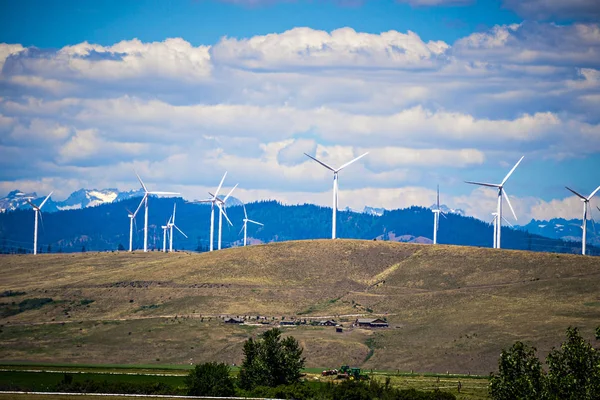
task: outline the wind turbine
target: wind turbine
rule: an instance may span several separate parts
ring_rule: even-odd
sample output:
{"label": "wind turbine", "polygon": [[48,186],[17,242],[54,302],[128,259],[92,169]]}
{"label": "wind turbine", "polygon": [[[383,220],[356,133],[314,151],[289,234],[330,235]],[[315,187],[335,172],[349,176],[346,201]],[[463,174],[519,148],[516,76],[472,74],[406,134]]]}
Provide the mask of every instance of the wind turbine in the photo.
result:
{"label": "wind turbine", "polygon": [[[497,245],[497,231],[498,227],[497,223],[498,219],[498,214],[495,212],[490,214],[494,216],[494,217],[492,221],[494,230],[493,245],[495,249]],[[502,217],[503,221],[505,222],[512,228],[513,226],[506,218]]]}
{"label": "wind turbine", "polygon": [[166,253],[167,234],[167,232],[169,228],[171,222],[171,218],[169,218],[166,225],[161,226],[161,227],[163,230],[163,252]]}
{"label": "wind turbine", "polygon": [[517,217],[511,204],[508,195],[504,189],[504,185],[523,159],[524,157],[523,155],[520,159],[505,177],[500,184],[482,183],[481,182],[465,181],[466,183],[471,184],[477,185],[498,188],[497,213],[498,217],[496,230],[495,233],[496,239],[494,248],[501,248],[501,239],[502,213],[502,198],[505,198],[509,207],[516,221]]}
{"label": "wind turbine", "polygon": [[148,223],[148,195],[178,195],[181,193],[171,192],[164,192],[154,191],[152,192],[148,191],[145,185],[136,171],[136,175],[145,193],[139,205],[134,214],[136,215],[143,203],[145,208],[144,227],[144,252],[147,252],[147,245]]}
{"label": "wind turbine", "polygon": [[53,191],[42,201],[42,203],[38,206],[37,206],[30,201],[31,198],[25,198],[25,199],[29,205],[30,204],[34,210],[34,243],[33,254],[36,255],[37,253],[37,248],[38,226],[38,216],[41,216],[41,209],[50,197],[52,195]]}
{"label": "wind turbine", "polygon": [[176,203],[175,202],[172,216],[169,222],[167,225],[169,227],[170,231],[170,237],[169,252],[173,252],[173,227],[175,227],[185,238],[189,238],[188,237],[175,223],[176,205]]}
{"label": "wind turbine", "polygon": [[600,185],[587,197],[584,196],[568,187],[565,188],[570,191],[580,198],[583,203],[583,218],[581,227],[583,231],[582,238],[582,254],[585,255],[586,253],[586,242],[587,220],[587,214],[588,206],[589,202],[594,195],[600,190]]}
{"label": "wind turbine", "polygon": [[[225,203],[237,186],[237,183],[230,191],[224,199],[216,198],[217,202],[216,204],[220,211],[219,216],[219,221],[218,244],[218,250],[222,249],[221,248],[222,226],[222,218],[224,215],[230,225],[233,226],[225,211],[226,205]],[[209,195],[211,195],[210,193],[209,191]]]}
{"label": "wind turbine", "polygon": [[440,210],[439,191],[439,184],[437,187],[437,204],[436,209],[432,210],[432,211],[434,215],[434,223],[433,240],[433,244],[437,244],[437,234],[439,227],[439,217],[440,213],[445,218],[447,218],[444,212]]}
{"label": "wind turbine", "polygon": [[321,161],[305,153],[304,154],[308,157],[312,159],[331,171],[333,172],[333,205],[332,210],[332,239],[336,239],[336,218],[338,202],[338,173],[343,169],[368,154],[368,151],[360,156],[348,162],[340,167],[335,169]]}
{"label": "wind turbine", "polygon": [[[262,226],[264,226],[264,224],[248,219],[247,213],[244,204],[242,204],[244,212],[244,216],[245,218],[243,220],[244,223],[242,229],[244,232],[244,247],[246,246],[247,242],[247,224],[248,222],[256,224]],[[241,234],[241,229],[240,232]]]}
{"label": "wind turbine", "polygon": [[[129,241],[129,252],[133,251],[132,247],[133,235],[133,227],[135,223],[135,219],[137,211],[133,213],[128,209],[126,207],[127,213],[128,211],[128,216],[130,219]],[[136,230],[137,232],[137,228],[136,226]],[[138,208],[139,210],[139,205]]]}
{"label": "wind turbine", "polygon": [[211,212],[210,235],[210,240],[209,251],[213,252],[214,224],[214,207],[216,202],[217,204],[219,200],[217,197],[218,193],[221,188],[225,178],[227,174],[227,170],[223,176],[217,189],[214,195],[208,193],[211,197],[208,199],[190,202],[195,204],[202,203],[211,203]]}

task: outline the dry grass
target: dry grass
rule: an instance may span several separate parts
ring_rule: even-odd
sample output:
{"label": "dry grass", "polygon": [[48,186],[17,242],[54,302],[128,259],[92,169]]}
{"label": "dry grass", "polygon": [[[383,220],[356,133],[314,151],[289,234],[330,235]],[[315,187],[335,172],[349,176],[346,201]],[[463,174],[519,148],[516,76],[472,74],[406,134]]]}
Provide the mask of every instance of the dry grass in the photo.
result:
{"label": "dry grass", "polygon": [[[347,240],[311,240],[229,249],[206,254],[171,253],[97,253],[0,256],[0,291],[21,290],[25,295],[0,298],[0,304],[30,298],[51,297],[56,303],[0,320],[0,361],[14,360],[92,363],[181,364],[210,360],[240,363],[242,342],[268,328],[255,326],[224,326],[214,315],[259,315],[286,319],[351,314],[387,314],[391,327],[383,330],[346,329],[341,335],[332,328],[295,327],[286,329],[304,344],[308,367],[336,367],[343,363],[372,368],[404,371],[473,373],[486,374],[495,369],[500,350],[521,339],[537,346],[542,355],[561,342],[567,325],[579,325],[585,337],[591,339],[593,330],[600,322],[600,258],[462,247]],[[347,328],[354,317],[348,316],[343,323]],[[80,304],[85,299],[95,300],[90,304]]]}

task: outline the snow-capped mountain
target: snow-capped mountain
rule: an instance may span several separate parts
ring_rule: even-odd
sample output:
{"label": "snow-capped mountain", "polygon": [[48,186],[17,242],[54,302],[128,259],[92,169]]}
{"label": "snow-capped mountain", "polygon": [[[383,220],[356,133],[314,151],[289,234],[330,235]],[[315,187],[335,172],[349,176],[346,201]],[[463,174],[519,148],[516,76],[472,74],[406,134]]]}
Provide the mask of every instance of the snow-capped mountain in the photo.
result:
{"label": "snow-capped mountain", "polygon": [[19,190],[15,190],[8,193],[6,197],[0,199],[0,212],[11,211],[21,207],[28,206],[26,199],[28,198],[32,198],[36,199],[38,197],[36,192],[30,193],[26,193]]}
{"label": "snow-capped mountain", "polygon": [[[440,210],[445,213],[450,213],[457,214],[463,216],[467,215],[466,214],[464,210],[460,209],[459,208],[455,209],[450,208],[444,204],[441,204],[440,206]],[[430,209],[434,209],[436,208],[436,204],[434,204],[429,207]]]}
{"label": "snow-capped mountain", "polygon": [[370,215],[382,216],[386,210],[385,208],[380,208],[365,206],[362,212],[365,214]]}
{"label": "snow-capped mountain", "polygon": [[[532,220],[527,224],[522,226],[517,226],[515,227],[533,234],[538,234],[547,237],[564,240],[581,242],[582,238],[582,220],[576,219],[568,220],[561,218],[556,218],[548,221]],[[589,219],[587,226],[587,240],[589,244],[600,245],[600,225],[596,229],[594,222]]]}
{"label": "snow-capped mountain", "polygon": [[[117,189],[81,189],[72,193],[68,198],[63,201],[54,201],[51,197],[43,207],[43,212],[52,212],[66,210],[78,209],[100,205],[130,198],[143,196],[143,190],[121,192]],[[44,198],[38,196],[36,192],[30,193],[25,193],[19,190],[13,190],[5,197],[0,199],[0,212],[9,211],[22,208],[26,209],[31,207],[27,203],[26,198],[33,198],[31,201],[35,204],[39,204]]]}

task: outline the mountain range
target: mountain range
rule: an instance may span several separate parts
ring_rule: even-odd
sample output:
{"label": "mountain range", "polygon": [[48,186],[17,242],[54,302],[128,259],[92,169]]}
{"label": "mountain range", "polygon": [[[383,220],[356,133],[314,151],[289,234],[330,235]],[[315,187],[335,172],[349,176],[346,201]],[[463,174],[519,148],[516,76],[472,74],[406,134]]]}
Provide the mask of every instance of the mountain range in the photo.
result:
{"label": "mountain range", "polygon": [[[42,251],[114,250],[129,246],[129,225],[128,210],[133,210],[138,206],[142,191],[120,192],[114,189],[98,190],[82,190],[75,192],[64,201],[55,203],[50,199],[43,209],[39,239]],[[362,212],[338,211],[338,237],[424,243],[431,243],[433,223],[433,215],[430,208],[414,207],[398,210],[389,210],[366,207]],[[246,205],[249,218],[264,223],[264,227],[249,225],[248,235],[251,244],[300,239],[328,238],[331,231],[331,209],[310,204],[298,205],[283,205],[274,201],[261,201]],[[172,215],[173,203],[177,204],[177,225],[188,235],[187,239],[176,232],[174,247],[180,249],[204,251],[208,246],[210,206],[203,204],[191,204],[180,198],[163,198],[151,197],[149,201],[149,248],[162,248],[162,227]],[[33,193],[14,191],[0,201],[0,207],[7,211],[0,213],[0,252],[31,252],[33,230],[33,214],[23,198],[30,196],[36,198],[33,202],[38,204],[43,200]],[[550,225],[540,221],[531,222],[530,226],[514,228],[503,227],[502,248],[577,253],[581,245],[575,241],[578,228],[563,223],[568,229],[546,228]],[[488,247],[492,246],[492,227],[488,222],[464,216],[461,210],[452,210],[442,206],[447,211],[447,218],[441,221],[438,236],[439,243]],[[223,235],[224,247],[241,245],[240,231],[243,214],[240,200],[230,197],[227,203],[227,213],[235,226],[231,227],[224,220]],[[139,212],[135,221],[134,248],[143,247],[143,212]],[[589,246],[589,254],[600,253],[597,247]],[[527,229],[537,229],[542,231],[531,232]],[[215,222],[215,236],[218,229]]]}

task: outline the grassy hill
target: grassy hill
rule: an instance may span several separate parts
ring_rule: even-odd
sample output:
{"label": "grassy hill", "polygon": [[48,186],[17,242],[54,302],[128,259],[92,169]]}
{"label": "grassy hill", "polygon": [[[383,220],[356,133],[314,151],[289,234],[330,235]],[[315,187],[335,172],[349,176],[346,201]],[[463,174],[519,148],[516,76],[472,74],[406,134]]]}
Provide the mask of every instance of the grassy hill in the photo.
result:
{"label": "grassy hill", "polygon": [[[308,367],[334,367],[344,363],[375,369],[428,372],[487,373],[495,369],[500,350],[518,340],[530,342],[541,351],[541,356],[562,341],[567,325],[579,326],[587,339],[593,339],[593,329],[600,324],[600,258],[455,246],[437,246],[354,240],[307,240],[229,249],[211,253],[85,253],[0,256],[0,325],[0,361],[22,361],[133,364],[176,364],[213,360],[240,363],[243,340],[270,327],[256,324],[237,326],[225,325],[218,316],[260,316],[272,321],[333,316],[345,326],[343,334],[330,327],[299,326],[282,328],[299,339],[304,348]],[[381,330],[349,329],[357,314],[386,316],[391,328]],[[50,297],[52,302],[35,300]]]}

